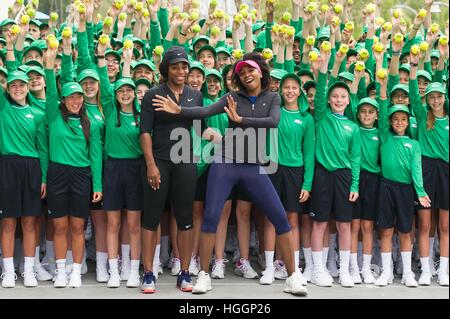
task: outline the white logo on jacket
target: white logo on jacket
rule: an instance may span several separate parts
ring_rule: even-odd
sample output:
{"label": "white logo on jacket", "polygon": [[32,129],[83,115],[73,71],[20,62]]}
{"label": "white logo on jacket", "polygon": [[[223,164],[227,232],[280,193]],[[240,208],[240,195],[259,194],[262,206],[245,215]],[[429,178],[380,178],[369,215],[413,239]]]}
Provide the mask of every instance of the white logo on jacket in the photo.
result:
{"label": "white logo on jacket", "polygon": [[137,126],[137,124],[138,123],[134,122],[129,123],[133,126]]}
{"label": "white logo on jacket", "polygon": [[302,120],[296,119],[293,121],[297,124],[301,124],[300,125],[304,122],[300,121]]}
{"label": "white logo on jacket", "polygon": [[345,125],[344,128],[345,129],[351,132],[352,130],[353,129],[349,126]]}
{"label": "white logo on jacket", "polygon": [[34,117],[34,115],[30,113],[28,114],[26,114],[25,117],[28,118],[33,119]]}
{"label": "white logo on jacket", "polygon": [[412,144],[406,143],[403,145],[408,148],[412,148],[413,147]]}
{"label": "white logo on jacket", "polygon": [[377,141],[380,139],[376,136],[372,137],[372,139]]}

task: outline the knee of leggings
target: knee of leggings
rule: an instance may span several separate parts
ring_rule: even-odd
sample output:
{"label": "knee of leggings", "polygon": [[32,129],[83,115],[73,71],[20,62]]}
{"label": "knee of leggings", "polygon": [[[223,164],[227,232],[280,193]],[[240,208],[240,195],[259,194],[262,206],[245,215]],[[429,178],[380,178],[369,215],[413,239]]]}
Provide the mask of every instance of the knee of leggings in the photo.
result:
{"label": "knee of leggings", "polygon": [[291,228],[286,218],[286,221],[278,222],[274,224],[276,234],[279,235],[281,235],[290,231],[291,231]]}

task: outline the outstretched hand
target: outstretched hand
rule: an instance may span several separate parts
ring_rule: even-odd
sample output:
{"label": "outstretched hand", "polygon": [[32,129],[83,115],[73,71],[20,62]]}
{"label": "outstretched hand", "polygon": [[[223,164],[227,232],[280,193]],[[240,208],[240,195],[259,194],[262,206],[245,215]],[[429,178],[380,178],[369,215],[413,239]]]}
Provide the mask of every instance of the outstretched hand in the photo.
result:
{"label": "outstretched hand", "polygon": [[240,123],[242,122],[242,117],[237,114],[237,104],[236,102],[230,94],[227,98],[228,106],[224,108],[225,112],[229,115],[228,116],[233,122]]}
{"label": "outstretched hand", "polygon": [[167,94],[167,98],[159,95],[156,95],[154,99],[152,101],[155,108],[155,111],[164,111],[168,113],[175,114],[179,114],[181,111],[181,107],[168,95]]}

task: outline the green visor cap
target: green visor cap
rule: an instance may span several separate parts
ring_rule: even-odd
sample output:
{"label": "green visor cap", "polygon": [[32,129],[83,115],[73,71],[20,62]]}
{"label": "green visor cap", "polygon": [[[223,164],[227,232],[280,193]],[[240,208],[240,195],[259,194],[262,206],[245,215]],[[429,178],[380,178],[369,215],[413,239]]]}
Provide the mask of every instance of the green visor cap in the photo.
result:
{"label": "green visor cap", "polygon": [[137,87],[131,78],[122,78],[115,82],[114,87],[114,91],[116,91],[122,87],[123,86],[127,85],[133,88],[134,89]]}
{"label": "green visor cap", "polygon": [[87,78],[91,78],[97,81],[100,81],[100,79],[99,75],[97,71],[92,69],[85,69],[81,71],[78,76],[77,81],[80,82]]}
{"label": "green visor cap", "polygon": [[81,85],[76,82],[69,82],[64,84],[61,90],[61,97],[67,97],[73,94],[78,93],[82,94],[84,93],[82,88]]}
{"label": "green visor cap", "polygon": [[219,47],[215,49],[217,54],[222,53],[223,53],[231,57],[231,54],[229,50],[225,47],[221,46],[222,47]]}
{"label": "green visor cap", "polygon": [[38,27],[40,27],[42,24],[39,20],[35,19],[33,19],[28,23],[36,25]]}
{"label": "green visor cap", "polygon": [[205,76],[205,69],[204,65],[201,62],[197,61],[192,61],[190,64],[190,71],[194,69],[199,69],[203,74]]}
{"label": "green visor cap", "polygon": [[153,86],[152,85],[150,81],[146,78],[140,78],[136,80],[135,79],[135,83],[134,81],[136,87],[141,84],[143,84],[149,87],[149,88]]}
{"label": "green visor cap", "polygon": [[286,70],[282,69],[272,69],[274,70],[270,71],[270,75],[273,79],[274,78],[278,80],[281,80],[284,76],[288,74],[288,72]]}
{"label": "green visor cap", "polygon": [[305,69],[301,69],[298,73],[297,71],[297,75],[300,77],[304,75],[306,75],[310,77],[310,78],[314,80],[315,78],[313,73],[309,70]]}
{"label": "green visor cap", "polygon": [[198,37],[197,37],[193,40],[192,45],[192,47],[195,47],[196,43],[199,41],[203,40],[207,42],[209,45],[209,37],[205,36],[200,36]]}
{"label": "green visor cap", "polygon": [[425,95],[429,95],[428,94],[433,92],[437,92],[441,93],[445,95],[447,93],[445,87],[442,83],[438,82],[433,82],[428,85],[425,92]]}
{"label": "green visor cap", "polygon": [[389,117],[393,114],[397,112],[404,112],[410,115],[410,111],[408,107],[405,105],[400,104],[396,104],[396,105],[391,106],[388,111],[388,115]]}
{"label": "green visor cap", "polygon": [[211,76],[215,76],[220,80],[222,80],[222,75],[218,70],[214,69],[207,69],[206,72],[205,77]]}
{"label": "green visor cap", "polygon": [[391,90],[389,95],[392,95],[394,91],[398,90],[402,90],[402,91],[406,92],[407,95],[409,95],[409,89],[408,85],[404,84],[396,84]]}
{"label": "green visor cap", "polygon": [[144,66],[149,68],[150,70],[155,71],[156,69],[156,67],[153,62],[147,59],[143,59],[136,62],[133,68],[135,69],[140,66]]}
{"label": "green visor cap", "polygon": [[217,52],[216,52],[215,48],[209,45],[205,45],[201,47],[197,52],[196,56],[198,57],[202,51],[208,50],[212,52],[215,58],[217,56]]}
{"label": "green visor cap", "polygon": [[410,65],[408,64],[403,64],[399,67],[399,71],[402,70],[407,71],[405,72],[410,73]]}
{"label": "green visor cap", "polygon": [[10,19],[4,19],[6,20],[2,20],[0,23],[0,27],[3,27],[10,24],[16,24],[16,22],[14,20]]}
{"label": "green visor cap", "polygon": [[43,66],[39,61],[35,60],[29,60],[31,61],[27,61],[25,64],[25,65],[30,67],[33,66],[39,67],[43,69]]}
{"label": "green visor cap", "polygon": [[346,72],[343,72],[339,73],[338,78],[341,79],[347,80],[353,82],[354,80],[354,75],[352,73],[348,72],[344,71]]}
{"label": "green visor cap", "polygon": [[350,93],[350,89],[348,85],[345,82],[341,81],[336,81],[329,87],[327,92],[327,96],[329,96],[333,89],[338,88],[343,88],[347,90],[349,95]]}
{"label": "green visor cap", "polygon": [[431,74],[427,71],[423,70],[418,70],[417,73],[417,78],[421,76],[422,77],[426,78],[429,82],[432,82],[432,78]]}
{"label": "green visor cap", "polygon": [[2,67],[0,67],[0,73],[1,73],[6,76],[8,75],[8,72],[6,68]]}
{"label": "green visor cap", "polygon": [[327,27],[323,28],[321,28],[318,33],[317,39],[328,38],[329,40],[330,36],[330,29]]}
{"label": "green visor cap", "polygon": [[255,22],[252,26],[252,33],[254,33],[259,30],[265,26],[265,23],[261,22]]}
{"label": "green visor cap", "polygon": [[7,84],[9,84],[14,81],[17,80],[27,83],[29,82],[29,78],[28,77],[24,72],[20,71],[14,71],[10,73],[9,73],[7,77]]}
{"label": "green visor cap", "polygon": [[306,81],[303,85],[303,89],[306,91],[313,87],[316,88],[316,83],[317,82],[313,81],[309,80],[311,81]]}
{"label": "green visor cap", "polygon": [[297,74],[293,73],[287,73],[281,78],[280,85],[280,91],[282,87],[285,80],[286,81],[288,79],[293,79],[297,81],[300,86],[301,86],[301,80],[299,76]]}
{"label": "green visor cap", "polygon": [[377,101],[376,100],[369,97],[364,97],[366,98],[361,99],[358,104],[357,106],[357,110],[358,109],[362,106],[366,104],[373,106],[375,109],[379,110],[379,105]]}
{"label": "green visor cap", "polygon": [[28,46],[24,48],[23,52],[23,56],[24,56],[30,51],[34,50],[38,52],[41,56],[43,56],[43,52],[42,48],[33,42],[33,43]]}
{"label": "green visor cap", "polygon": [[432,50],[430,56],[430,57],[434,58],[432,57],[439,59],[440,55],[440,54],[439,50]]}
{"label": "green visor cap", "polygon": [[27,69],[26,73],[27,75],[32,72],[38,73],[40,75],[45,77],[45,73],[43,68],[42,67],[34,66],[29,66],[31,67]]}
{"label": "green visor cap", "polygon": [[352,56],[356,56],[358,55],[358,51],[354,49],[350,48],[347,53],[347,57]]}
{"label": "green visor cap", "polygon": [[121,59],[121,55],[116,51],[111,49],[107,49],[105,53],[105,58],[108,55],[114,55],[114,56],[120,63]]}

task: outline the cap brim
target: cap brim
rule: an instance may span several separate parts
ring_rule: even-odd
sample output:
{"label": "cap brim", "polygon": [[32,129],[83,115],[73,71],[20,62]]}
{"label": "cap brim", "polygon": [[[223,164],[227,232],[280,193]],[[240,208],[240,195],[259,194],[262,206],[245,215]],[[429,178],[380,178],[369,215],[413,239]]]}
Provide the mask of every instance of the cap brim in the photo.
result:
{"label": "cap brim", "polygon": [[170,59],[169,64],[175,64],[180,62],[184,62],[188,64],[189,66],[189,61],[185,58],[176,58],[171,60]]}

